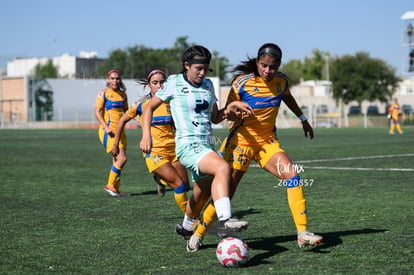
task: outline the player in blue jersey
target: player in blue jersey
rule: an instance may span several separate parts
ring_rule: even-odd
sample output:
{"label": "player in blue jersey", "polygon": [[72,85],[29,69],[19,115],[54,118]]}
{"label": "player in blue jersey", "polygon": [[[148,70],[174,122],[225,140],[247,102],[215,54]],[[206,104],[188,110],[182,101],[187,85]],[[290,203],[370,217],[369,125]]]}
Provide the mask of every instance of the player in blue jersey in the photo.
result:
{"label": "player in blue jersey", "polygon": [[185,167],[192,171],[193,183],[193,194],[189,200],[183,222],[176,227],[176,231],[188,240],[193,233],[195,223],[205,203],[211,195],[216,210],[219,222],[218,236],[224,237],[236,230],[240,230],[247,227],[248,222],[232,219],[230,196],[230,166],[214,149],[211,143],[211,122],[218,123],[224,120],[228,114],[237,108],[247,112],[252,111],[247,103],[237,102],[231,104],[225,109],[219,111],[212,81],[206,78],[209,68],[211,57],[209,50],[202,46],[192,46],[185,51],[182,56],[182,62],[183,68],[181,74],[171,75],[166,81],[163,88],[150,100],[142,115],[142,127],[143,133],[140,145],[141,150],[146,153],[151,151],[152,144],[150,126],[154,110],[164,102],[169,102],[176,129],[176,153],[179,160]]}
{"label": "player in blue jersey", "polygon": [[[263,169],[277,177],[280,183],[287,188],[288,202],[298,234],[297,239],[299,247],[319,244],[323,237],[307,231],[307,209],[303,189],[305,181],[301,179],[293,164],[286,153],[282,148],[276,134],[276,119],[282,100],[294,114],[302,121],[304,133],[312,139],[314,135],[313,130],[307,119],[302,112],[289,90],[289,82],[287,76],[278,71],[281,63],[282,51],[276,44],[268,43],[260,47],[256,58],[251,58],[237,66],[233,71],[236,75],[233,80],[231,89],[228,97],[227,104],[238,101],[248,103],[254,112],[245,114],[239,119],[233,122],[229,129],[229,133],[220,149],[224,158],[230,165],[232,169],[232,186],[231,195],[233,195],[244,174],[248,169],[252,160],[256,161]],[[201,222],[196,231],[189,240],[190,250],[197,251],[204,235],[215,219],[214,208],[209,204],[204,211]]]}

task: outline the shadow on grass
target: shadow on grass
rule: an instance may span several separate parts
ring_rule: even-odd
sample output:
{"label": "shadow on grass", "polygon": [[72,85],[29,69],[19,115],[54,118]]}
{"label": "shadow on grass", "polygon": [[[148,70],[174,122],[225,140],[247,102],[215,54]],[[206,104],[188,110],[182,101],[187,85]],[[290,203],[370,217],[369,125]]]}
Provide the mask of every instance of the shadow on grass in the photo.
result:
{"label": "shadow on grass", "polygon": [[[265,250],[266,252],[256,255],[249,260],[248,265],[250,266],[254,266],[267,263],[266,259],[273,256],[277,254],[288,250],[287,248],[277,245],[278,244],[288,242],[296,242],[297,236],[295,235],[289,235],[285,236],[279,236],[267,238],[257,239],[245,239],[251,249],[260,250]],[[331,253],[327,249],[337,246],[343,243],[341,239],[342,236],[380,233],[389,231],[385,229],[361,229],[359,230],[353,230],[333,232],[326,233],[320,234],[324,237],[323,243],[315,247],[305,248],[305,252],[322,253]]]}

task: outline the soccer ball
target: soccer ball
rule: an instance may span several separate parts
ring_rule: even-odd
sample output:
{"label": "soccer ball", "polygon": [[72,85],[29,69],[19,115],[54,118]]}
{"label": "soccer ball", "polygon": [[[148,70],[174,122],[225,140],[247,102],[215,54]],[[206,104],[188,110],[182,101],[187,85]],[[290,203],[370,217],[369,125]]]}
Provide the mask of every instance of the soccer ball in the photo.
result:
{"label": "soccer ball", "polygon": [[249,250],[248,246],[242,239],[235,237],[229,237],[222,240],[218,243],[216,250],[216,254],[217,258],[222,265],[226,267],[239,267],[244,266],[247,262],[249,258]]}

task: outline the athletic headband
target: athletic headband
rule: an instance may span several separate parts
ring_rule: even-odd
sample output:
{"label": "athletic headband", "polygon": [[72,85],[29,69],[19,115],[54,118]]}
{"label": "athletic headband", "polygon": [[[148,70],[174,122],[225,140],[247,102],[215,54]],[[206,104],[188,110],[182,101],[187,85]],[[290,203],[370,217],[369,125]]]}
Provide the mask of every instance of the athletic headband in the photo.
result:
{"label": "athletic headband", "polygon": [[206,58],[201,58],[203,59],[192,59],[188,61],[190,65],[197,64],[210,64],[210,60]]}
{"label": "athletic headband", "polygon": [[120,74],[120,71],[115,69],[111,70],[107,72],[107,76],[108,76],[112,73],[116,73]]}
{"label": "athletic headband", "polygon": [[147,75],[147,81],[149,81],[151,77],[155,74],[159,73],[163,75],[165,79],[165,72],[161,70],[157,69],[153,70]]}
{"label": "athletic headband", "polygon": [[261,56],[265,54],[270,54],[279,59],[281,59],[282,55],[280,51],[272,47],[266,47],[262,49],[258,52],[258,56]]}

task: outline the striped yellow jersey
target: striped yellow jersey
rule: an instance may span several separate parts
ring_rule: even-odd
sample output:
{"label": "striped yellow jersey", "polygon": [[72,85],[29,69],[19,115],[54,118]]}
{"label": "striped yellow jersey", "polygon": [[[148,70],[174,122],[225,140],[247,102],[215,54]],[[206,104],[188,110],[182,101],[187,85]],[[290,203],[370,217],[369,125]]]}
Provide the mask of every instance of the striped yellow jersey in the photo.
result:
{"label": "striped yellow jersey", "polygon": [[[170,109],[170,105],[167,103],[162,103],[158,108],[154,110],[153,115],[151,126],[151,134],[153,146],[152,147],[152,153],[163,153],[166,148],[170,147],[175,147],[175,137],[174,130],[173,121]],[[126,114],[132,118],[140,116],[140,122],[142,125],[142,118],[141,116],[145,107],[146,107],[148,103],[151,98],[151,94],[149,94],[143,97],[142,97],[135,102],[128,110]]]}
{"label": "striped yellow jersey", "polygon": [[254,110],[254,114],[232,123],[228,138],[232,143],[236,143],[240,145],[258,145],[276,138],[276,119],[280,105],[284,95],[290,93],[288,79],[286,75],[279,73],[269,82],[265,82],[262,78],[252,74],[243,74],[237,77],[233,82],[227,101],[227,103],[237,100],[248,103]]}
{"label": "striped yellow jersey", "polygon": [[393,103],[389,109],[389,113],[390,113],[393,120],[397,121],[399,120],[399,116],[401,113],[402,112],[399,104],[397,103]]}
{"label": "striped yellow jersey", "polygon": [[[128,109],[128,102],[126,93],[122,91],[116,91],[112,89],[104,89],[98,93],[96,100],[95,107],[103,109],[103,117],[109,128],[115,132],[117,124],[125,111]],[[101,124],[99,128],[104,128]]]}

